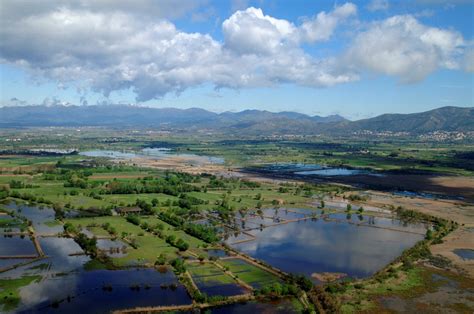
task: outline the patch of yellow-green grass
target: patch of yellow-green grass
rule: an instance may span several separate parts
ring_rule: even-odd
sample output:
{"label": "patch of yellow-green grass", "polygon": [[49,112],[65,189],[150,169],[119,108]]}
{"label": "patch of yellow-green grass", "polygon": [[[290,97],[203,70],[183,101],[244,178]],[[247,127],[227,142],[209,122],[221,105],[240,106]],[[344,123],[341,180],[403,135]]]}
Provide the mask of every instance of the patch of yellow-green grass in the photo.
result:
{"label": "patch of yellow-green grass", "polygon": [[226,274],[220,269],[212,263],[191,263],[186,265],[186,267],[189,272],[198,286],[202,285],[203,286],[221,285],[228,284],[234,284],[236,283],[233,278]]}
{"label": "patch of yellow-green grass", "polygon": [[53,221],[48,221],[44,223],[45,225],[49,227],[53,227],[61,225],[61,222],[57,220],[51,220]]}
{"label": "patch of yellow-green grass", "polygon": [[277,283],[281,283],[281,280],[272,274],[245,261],[236,257],[235,259],[228,259],[219,261],[218,263],[226,267],[235,275],[240,279],[253,287],[257,289]]}
{"label": "patch of yellow-green grass", "polygon": [[109,232],[104,229],[100,226],[90,226],[86,228],[86,229],[93,233],[94,235],[99,237],[104,236],[110,236]]}
{"label": "patch of yellow-green grass", "polygon": [[154,264],[157,258],[160,254],[164,254],[168,260],[176,258],[178,250],[175,248],[169,245],[163,240],[155,236],[149,236],[146,235],[142,236],[138,236],[134,238],[136,243],[139,246],[136,248],[130,247],[127,251],[127,255],[123,257],[113,258],[113,263],[119,266],[132,265]]}
{"label": "patch of yellow-green grass", "polygon": [[374,279],[366,281],[365,283],[357,283],[348,287],[348,288],[340,297],[346,300],[342,306],[341,311],[344,313],[350,313],[364,311],[378,307],[374,301],[379,297],[389,295],[396,295],[402,297],[412,297],[421,291],[433,289],[435,285],[427,285],[428,282],[431,282],[429,273],[423,268],[416,267],[405,271],[400,271],[394,276],[385,279],[380,282]]}
{"label": "patch of yellow-green grass", "polygon": [[20,288],[26,286],[35,281],[38,281],[42,278],[39,276],[24,276],[24,277],[12,279],[0,279],[0,311],[11,311],[15,309],[18,305],[20,301],[20,297],[19,292]]}
{"label": "patch of yellow-green grass", "polygon": [[176,230],[176,228],[159,219],[155,217],[148,217],[146,218],[141,218],[141,222],[146,222],[151,225],[162,224],[164,227],[164,232],[167,236],[169,235],[173,235],[177,238],[176,239],[180,238],[182,239],[189,244],[191,248],[196,248],[201,247],[206,243],[201,240],[193,236],[189,235],[185,232],[182,230]]}

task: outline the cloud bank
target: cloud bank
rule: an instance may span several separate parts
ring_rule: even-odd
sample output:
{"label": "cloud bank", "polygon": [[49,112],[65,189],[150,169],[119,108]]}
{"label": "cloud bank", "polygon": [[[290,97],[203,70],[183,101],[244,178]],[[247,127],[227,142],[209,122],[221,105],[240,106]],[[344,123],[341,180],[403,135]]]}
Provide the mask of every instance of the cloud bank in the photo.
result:
{"label": "cloud bank", "polygon": [[346,49],[331,57],[317,58],[305,50],[304,45],[311,45],[317,48],[319,44],[331,40],[339,28],[357,18],[357,6],[351,3],[335,6],[330,12],[320,12],[298,24],[266,15],[262,10],[254,7],[236,11],[222,23],[223,40],[218,40],[207,34],[182,32],[171,22],[172,18],[182,16],[197,6],[200,2],[178,1],[160,1],[160,6],[153,1],[88,1],[73,2],[42,1],[40,5],[33,1],[8,1],[2,3],[0,27],[0,61],[26,69],[35,76],[88,89],[108,95],[114,91],[131,89],[136,93],[138,102],[161,97],[169,93],[180,93],[190,87],[211,84],[218,88],[251,88],[289,83],[312,87],[325,87],[359,80],[365,72],[395,76],[403,82],[416,82],[440,68],[472,70],[472,50],[465,55],[466,41],[455,31],[426,26],[410,15],[392,17],[363,26],[349,43]]}

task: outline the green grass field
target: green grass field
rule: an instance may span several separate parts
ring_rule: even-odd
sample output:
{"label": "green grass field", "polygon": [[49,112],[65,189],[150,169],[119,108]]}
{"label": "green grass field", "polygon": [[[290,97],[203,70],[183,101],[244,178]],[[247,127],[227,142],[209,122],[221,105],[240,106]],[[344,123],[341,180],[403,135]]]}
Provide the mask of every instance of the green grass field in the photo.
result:
{"label": "green grass field", "polygon": [[186,267],[189,272],[198,286],[202,285],[207,286],[213,285],[234,284],[235,280],[233,279],[212,263],[189,263]]}
{"label": "green grass field", "polygon": [[228,268],[230,272],[231,272],[243,281],[247,283],[251,286],[257,289],[277,283],[281,283],[281,280],[272,274],[261,269],[256,266],[252,265],[241,259],[236,258],[234,259],[228,259],[219,261],[220,264]]}

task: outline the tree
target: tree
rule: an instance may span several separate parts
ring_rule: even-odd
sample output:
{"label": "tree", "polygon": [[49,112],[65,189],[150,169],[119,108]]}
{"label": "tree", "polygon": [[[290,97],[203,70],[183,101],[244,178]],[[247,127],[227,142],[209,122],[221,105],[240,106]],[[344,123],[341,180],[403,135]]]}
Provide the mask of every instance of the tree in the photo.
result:
{"label": "tree", "polygon": [[166,237],[166,242],[171,245],[174,246],[175,241],[176,237],[174,235],[170,235]]}
{"label": "tree", "polygon": [[431,229],[428,229],[426,232],[425,239],[428,240],[432,240],[433,238],[433,233]]}
{"label": "tree", "polygon": [[184,273],[186,271],[186,267],[185,267],[183,259],[179,258],[175,258],[171,263],[171,264],[175,270],[176,273],[179,274]]}
{"label": "tree", "polygon": [[155,265],[165,265],[167,260],[166,255],[165,256],[162,252],[158,257],[155,263]]}
{"label": "tree", "polygon": [[176,247],[181,251],[185,251],[189,248],[189,244],[185,242],[185,241],[180,238],[179,238],[174,245]]}

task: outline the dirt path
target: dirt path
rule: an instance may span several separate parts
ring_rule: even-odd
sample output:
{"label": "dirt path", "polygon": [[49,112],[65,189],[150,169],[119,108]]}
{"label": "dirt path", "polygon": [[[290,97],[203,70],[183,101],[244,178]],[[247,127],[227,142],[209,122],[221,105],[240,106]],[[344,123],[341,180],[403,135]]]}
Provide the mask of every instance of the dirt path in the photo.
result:
{"label": "dirt path", "polygon": [[252,294],[241,294],[243,295],[232,296],[223,301],[217,302],[211,304],[207,303],[180,305],[159,306],[153,307],[138,307],[133,309],[119,310],[113,312],[113,314],[140,313],[152,313],[163,312],[186,311],[192,311],[196,309],[204,309],[221,305],[232,304],[232,303],[249,301],[255,298]]}

